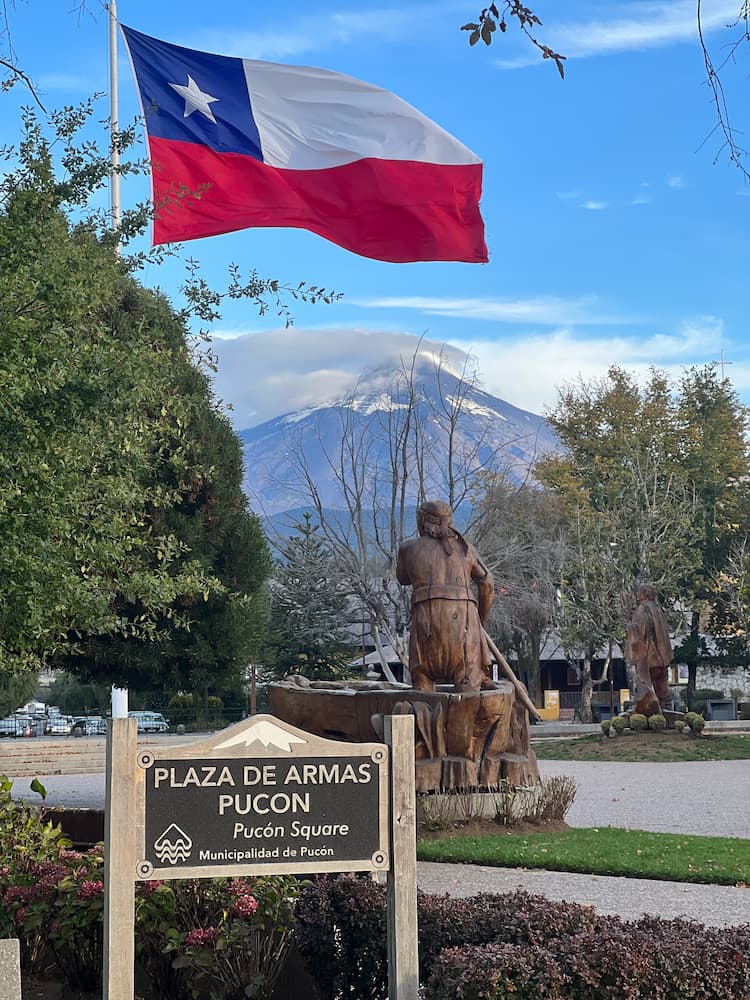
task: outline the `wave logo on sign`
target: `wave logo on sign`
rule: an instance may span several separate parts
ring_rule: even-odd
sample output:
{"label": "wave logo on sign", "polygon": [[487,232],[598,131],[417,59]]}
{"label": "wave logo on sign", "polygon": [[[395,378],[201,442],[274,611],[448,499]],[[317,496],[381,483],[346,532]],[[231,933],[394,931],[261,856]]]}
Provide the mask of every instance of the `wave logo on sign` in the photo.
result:
{"label": "wave logo on sign", "polygon": [[154,851],[159,861],[163,864],[167,862],[171,864],[176,864],[187,860],[191,852],[193,844],[191,838],[173,822],[160,836],[154,843]]}

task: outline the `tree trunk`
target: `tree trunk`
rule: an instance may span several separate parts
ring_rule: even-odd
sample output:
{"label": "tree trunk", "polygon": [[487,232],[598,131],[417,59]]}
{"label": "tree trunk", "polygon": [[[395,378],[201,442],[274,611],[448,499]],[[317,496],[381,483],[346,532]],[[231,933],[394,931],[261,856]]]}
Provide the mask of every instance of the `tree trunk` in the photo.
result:
{"label": "tree trunk", "polygon": [[542,707],[542,697],[540,680],[541,668],[540,662],[541,638],[539,634],[535,632],[529,636],[530,648],[530,654],[528,674],[529,682],[529,686],[528,691],[531,699],[537,707]]}
{"label": "tree trunk", "polygon": [[686,706],[690,708],[694,699],[696,687],[699,644],[700,613],[694,610],[691,615],[689,651],[687,658],[688,668],[688,678],[686,696]]}
{"label": "tree trunk", "polygon": [[580,713],[582,723],[592,723],[592,697],[593,691],[592,668],[592,657],[589,650],[584,656],[581,676],[582,684],[582,695]]}

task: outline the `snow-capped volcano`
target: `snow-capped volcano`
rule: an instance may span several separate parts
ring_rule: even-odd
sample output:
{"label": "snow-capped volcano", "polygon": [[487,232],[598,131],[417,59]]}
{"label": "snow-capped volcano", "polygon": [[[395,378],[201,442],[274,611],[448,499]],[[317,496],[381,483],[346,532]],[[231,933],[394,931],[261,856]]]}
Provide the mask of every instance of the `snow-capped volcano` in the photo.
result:
{"label": "snow-capped volcano", "polygon": [[544,418],[515,407],[479,388],[471,378],[465,378],[432,356],[418,356],[411,371],[394,371],[390,365],[366,372],[346,397],[285,414],[241,432],[246,466],[246,489],[255,510],[268,516],[311,507],[310,490],[314,487],[324,508],[344,508],[344,482],[359,493],[369,506],[378,506],[390,492],[394,469],[408,469],[406,493],[410,500],[417,500],[420,476],[427,494],[433,499],[447,499],[449,467],[462,481],[485,468],[503,472],[517,481],[525,479],[537,458],[556,447],[556,438]]}

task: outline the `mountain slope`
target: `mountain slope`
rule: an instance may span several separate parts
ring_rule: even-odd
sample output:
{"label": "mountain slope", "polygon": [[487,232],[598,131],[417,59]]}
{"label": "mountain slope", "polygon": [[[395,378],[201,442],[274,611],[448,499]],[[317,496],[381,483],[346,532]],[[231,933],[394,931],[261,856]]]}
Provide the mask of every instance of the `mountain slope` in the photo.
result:
{"label": "mountain slope", "polygon": [[408,469],[406,499],[416,502],[420,475],[429,498],[447,499],[449,495],[448,470],[452,467],[458,490],[482,468],[503,472],[517,482],[524,481],[537,458],[556,447],[556,439],[544,418],[515,407],[491,395],[431,358],[419,358],[411,373],[395,372],[390,367],[367,372],[347,398],[287,414],[240,432],[246,464],[246,490],[257,513],[273,516],[285,511],[310,508],[310,483],[314,484],[322,506],[335,509],[345,507],[344,488],[353,489],[372,508],[389,502],[394,462]]}

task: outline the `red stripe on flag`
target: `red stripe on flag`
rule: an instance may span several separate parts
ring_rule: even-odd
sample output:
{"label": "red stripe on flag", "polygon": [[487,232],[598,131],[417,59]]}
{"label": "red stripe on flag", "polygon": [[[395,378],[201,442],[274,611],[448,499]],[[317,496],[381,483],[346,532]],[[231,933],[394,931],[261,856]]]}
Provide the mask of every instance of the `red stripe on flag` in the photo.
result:
{"label": "red stripe on flag", "polygon": [[200,145],[150,137],[154,201],[157,206],[154,228],[154,244],[199,238],[254,227],[290,227],[307,229],[359,255],[389,262],[438,261],[486,262],[488,258],[480,209],[482,164],[443,165],[420,162],[366,159],[322,170],[293,170],[270,167],[254,159],[236,154],[220,154]]}

